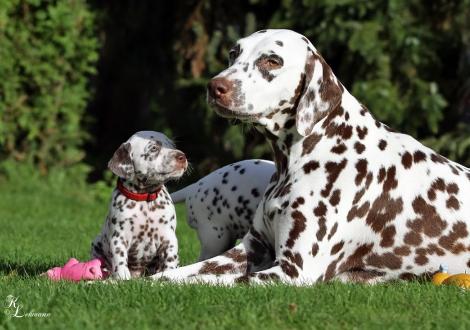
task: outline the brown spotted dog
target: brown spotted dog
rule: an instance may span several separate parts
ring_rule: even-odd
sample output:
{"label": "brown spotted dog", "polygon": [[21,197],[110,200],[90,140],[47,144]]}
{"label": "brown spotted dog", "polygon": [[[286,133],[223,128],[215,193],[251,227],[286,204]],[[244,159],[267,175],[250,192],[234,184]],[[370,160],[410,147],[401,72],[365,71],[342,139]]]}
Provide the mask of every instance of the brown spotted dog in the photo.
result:
{"label": "brown spotted dog", "polygon": [[175,149],[173,143],[163,134],[151,131],[142,131],[135,134],[118,148],[108,164],[109,169],[119,177],[117,187],[112,194],[109,210],[101,234],[93,241],[91,255],[95,258],[101,258],[105,260],[106,266],[113,278],[125,280],[142,275],[145,270],[151,273],[176,268],[178,264],[178,242],[175,234],[176,224],[176,216],[174,206],[164,184],[168,180],[179,178],[187,168],[187,161],[184,153]]}
{"label": "brown spotted dog", "polygon": [[241,244],[220,256],[188,266],[154,275],[154,279],[165,278],[171,281],[191,281],[228,284],[239,282],[260,283],[275,281],[296,285],[310,284],[332,280],[374,283],[396,279],[408,279],[436,272],[441,264],[448,265],[450,273],[464,272],[470,265],[470,170],[439,155],[410,136],[393,131],[379,121],[354,97],[347,91],[309,40],[297,33],[287,30],[262,30],[238,41],[230,53],[230,67],[212,79],[208,86],[208,102],[219,115],[252,123],[266,136],[274,151],[276,172],[254,216],[253,225]]}

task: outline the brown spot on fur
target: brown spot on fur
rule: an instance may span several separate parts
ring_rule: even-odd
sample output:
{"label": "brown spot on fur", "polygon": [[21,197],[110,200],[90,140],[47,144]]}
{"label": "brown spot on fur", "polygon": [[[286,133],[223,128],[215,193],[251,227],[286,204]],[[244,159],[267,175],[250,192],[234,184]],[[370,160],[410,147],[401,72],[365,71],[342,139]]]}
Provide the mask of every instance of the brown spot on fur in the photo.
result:
{"label": "brown spot on fur", "polygon": [[332,206],[335,206],[339,204],[341,197],[341,191],[339,189],[335,189],[337,190],[334,190],[331,196],[329,201]]}
{"label": "brown spot on fur", "polygon": [[299,205],[303,205],[305,203],[305,199],[301,196],[300,196],[298,197],[297,197],[295,201],[292,204],[292,208],[296,209],[297,207],[298,209]]}
{"label": "brown spot on fur", "polygon": [[424,265],[428,263],[429,259],[426,256],[426,249],[421,248],[417,248],[419,249],[416,249],[416,255],[414,261],[415,259],[416,264],[420,265]]}
{"label": "brown spot on fur", "polygon": [[353,269],[362,268],[364,267],[364,257],[369,254],[372,250],[374,243],[369,243],[371,244],[363,244],[357,247],[353,254],[348,257],[345,262],[340,265],[339,269],[339,273]]}
{"label": "brown spot on fur", "polygon": [[314,258],[317,255],[319,248],[318,244],[316,243],[315,242],[312,246],[312,251],[311,249],[312,255]]}
{"label": "brown spot on fur", "polygon": [[379,268],[386,268],[394,270],[399,269],[401,268],[402,262],[401,258],[392,253],[385,253],[381,255],[380,255],[373,253],[367,258],[366,263],[369,265]]}
{"label": "brown spot on fur", "polygon": [[403,156],[402,157],[402,161],[401,159],[402,165],[403,165],[405,169],[407,169],[411,168],[411,165],[413,160],[412,156],[409,152],[405,152]]}
{"label": "brown spot on fur", "polygon": [[399,197],[395,199],[391,197],[388,193],[383,193],[374,200],[368,214],[366,218],[366,223],[376,232],[380,232],[385,227],[387,223],[393,221],[403,210],[403,200]]}
{"label": "brown spot on fur", "polygon": [[349,211],[347,215],[347,219],[349,223],[351,221],[355,218],[363,218],[369,210],[370,204],[368,201],[366,201],[359,207],[356,205],[353,206]]}
{"label": "brown spot on fur", "polygon": [[303,148],[301,156],[303,156],[312,152],[316,145],[321,139],[321,135],[315,134],[315,133],[308,136],[303,140],[302,144]]}
{"label": "brown spot on fur", "polygon": [[447,199],[446,203],[446,207],[450,209],[458,210],[460,208],[460,204],[458,200],[453,196],[451,196]]}
{"label": "brown spot on fur", "polygon": [[344,109],[341,107],[337,107],[330,111],[322,124],[322,128],[327,128],[332,122],[336,117],[341,117],[344,113]]}
{"label": "brown spot on fur", "polygon": [[330,253],[331,255],[335,255],[337,253],[342,249],[344,245],[344,241],[340,241],[340,242],[334,245],[331,249]]}
{"label": "brown spot on fur", "polygon": [[257,273],[256,275],[260,280],[265,281],[270,281],[275,282],[280,280],[280,276],[275,273]]}
{"label": "brown spot on fur", "polygon": [[359,139],[364,139],[364,138],[367,134],[368,130],[366,126],[365,126],[362,128],[358,126],[356,126],[356,129]]}
{"label": "brown spot on fur", "polygon": [[338,223],[336,221],[335,223],[331,229],[329,234],[327,238],[329,240],[331,239],[336,232],[338,227]]}
{"label": "brown spot on fur", "polygon": [[301,269],[303,268],[303,260],[300,254],[300,253],[297,252],[294,254],[289,250],[285,251],[284,250],[284,255],[288,260],[296,265]]}
{"label": "brown spot on fur", "polygon": [[393,253],[400,256],[406,256],[410,255],[411,251],[409,247],[407,246],[400,246],[402,247],[398,247],[394,248]]}
{"label": "brown spot on fur", "polygon": [[365,149],[366,148],[365,145],[359,142],[356,142],[354,145],[354,147],[356,151],[358,154],[362,154],[362,153]]}
{"label": "brown spot on fur", "polygon": [[339,124],[341,125],[334,124],[336,123],[331,123],[325,130],[325,135],[330,138],[337,136],[343,139],[343,140],[347,140],[351,138],[353,130],[353,127],[344,123]]}
{"label": "brown spot on fur", "polygon": [[308,162],[303,165],[303,169],[305,174],[309,174],[310,172],[315,170],[319,168],[320,164],[316,161],[313,160]]}
{"label": "brown spot on fur", "polygon": [[448,184],[446,189],[449,194],[458,194],[459,190],[458,185],[455,183],[452,183]]}
{"label": "brown spot on fur", "polygon": [[285,260],[283,260],[280,262],[280,266],[284,273],[291,278],[297,278],[299,275],[297,270],[294,265],[293,265]]}
{"label": "brown spot on fur", "polygon": [[346,145],[343,143],[336,145],[333,147],[332,146],[331,152],[338,154],[340,154],[344,153],[347,149]]}
{"label": "brown spot on fur", "polygon": [[367,165],[368,163],[366,159],[361,159],[356,163],[355,167],[357,171],[357,174],[355,178],[355,183],[356,185],[360,185],[362,181],[365,177],[367,173]]}
{"label": "brown spot on fur", "polygon": [[223,255],[224,256],[231,259],[236,262],[241,263],[242,263],[246,262],[247,258],[245,253],[242,250],[234,248],[225,252]]}
{"label": "brown spot on fur", "polygon": [[328,174],[327,175],[327,183],[325,187],[321,192],[321,194],[324,198],[328,197],[330,193],[334,183],[336,181],[339,176],[341,172],[346,166],[347,161],[348,160],[344,159],[339,163],[333,162],[327,162],[325,165],[325,169]]}
{"label": "brown spot on fur", "polygon": [[416,233],[417,232],[409,231],[404,237],[404,242],[409,245],[419,246],[422,242],[422,239],[420,234]]}
{"label": "brown spot on fur", "polygon": [[383,149],[384,151],[387,145],[387,142],[384,140],[380,140],[379,144],[378,145],[379,149],[383,151]]}
{"label": "brown spot on fur", "polygon": [[431,160],[436,163],[441,163],[439,164],[447,163],[448,161],[447,159],[440,155],[435,153],[434,153],[432,154],[431,155]]}
{"label": "brown spot on fur", "polygon": [[447,235],[440,237],[439,241],[439,245],[445,249],[455,254],[458,254],[466,250],[465,246],[461,243],[457,243],[458,239],[467,237],[468,233],[466,223],[460,221],[453,224],[452,229]]}
{"label": "brown spot on fur", "polygon": [[424,234],[430,237],[435,237],[441,234],[444,229],[446,228],[447,224],[441,219],[436,210],[435,207],[429,204],[420,196],[417,196],[412,203],[413,209],[417,214],[421,215],[421,218],[417,218],[414,220],[410,220],[407,222],[407,226],[416,232],[424,232]]}
{"label": "brown spot on fur", "polygon": [[336,268],[337,266],[338,260],[334,260],[336,261],[331,262],[328,266],[325,272],[324,281],[327,281],[333,278],[336,272]]}
{"label": "brown spot on fur", "polygon": [[413,155],[414,163],[418,163],[426,160],[426,154],[424,152],[417,150],[419,151],[415,151]]}
{"label": "brown spot on fur", "polygon": [[199,271],[199,274],[215,274],[217,275],[230,273],[234,271],[234,265],[232,264],[219,265],[218,262],[214,261],[207,261],[203,263],[203,265]]}
{"label": "brown spot on fur", "polygon": [[386,171],[384,167],[381,167],[379,171],[377,179],[378,179],[378,183],[380,183],[384,180],[386,175]]}
{"label": "brown spot on fur", "polygon": [[327,209],[326,205],[321,201],[320,201],[317,206],[314,210],[314,212],[315,216],[319,217],[324,216],[326,215]]}
{"label": "brown spot on fur", "polygon": [[291,215],[294,221],[293,226],[290,231],[289,233],[289,237],[286,243],[287,248],[292,248],[295,242],[298,238],[300,234],[300,233],[304,231],[306,227],[306,219],[302,212],[301,212],[297,210],[293,211]]}
{"label": "brown spot on fur", "polygon": [[324,237],[326,234],[327,229],[326,224],[326,218],[322,217],[319,220],[319,228],[316,235],[318,241],[322,241]]}
{"label": "brown spot on fur", "polygon": [[381,232],[382,239],[380,243],[380,246],[383,247],[389,247],[393,246],[394,243],[394,239],[396,232],[395,226],[391,225],[392,226],[388,226]]}
{"label": "brown spot on fur", "polygon": [[[334,76],[330,67],[321,56],[318,56],[318,60],[319,60],[322,66],[323,71],[322,80],[319,88],[319,92],[322,100],[329,103],[329,107],[328,112],[335,108],[340,104],[341,100],[342,93],[342,89],[334,80]],[[312,74],[313,76],[313,69]]]}
{"label": "brown spot on fur", "polygon": [[363,196],[365,194],[366,190],[364,187],[363,189],[362,189],[355,194],[352,204],[357,204]]}
{"label": "brown spot on fur", "polygon": [[395,189],[397,187],[398,183],[397,179],[395,177],[396,173],[396,169],[395,166],[391,166],[387,171],[386,178],[383,185],[383,188],[385,192]]}
{"label": "brown spot on fur", "polygon": [[439,256],[443,256],[445,255],[445,251],[437,246],[437,245],[432,243],[428,245],[427,249],[428,253],[432,255],[435,254]]}

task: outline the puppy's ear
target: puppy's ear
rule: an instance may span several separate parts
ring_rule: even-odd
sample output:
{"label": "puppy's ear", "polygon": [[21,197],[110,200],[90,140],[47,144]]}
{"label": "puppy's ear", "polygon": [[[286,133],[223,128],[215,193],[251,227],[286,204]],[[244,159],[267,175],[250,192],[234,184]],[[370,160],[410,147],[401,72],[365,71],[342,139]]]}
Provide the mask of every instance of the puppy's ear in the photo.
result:
{"label": "puppy's ear", "polygon": [[134,166],[131,157],[131,146],[129,142],[127,142],[122,144],[115,152],[111,159],[108,163],[108,168],[116,175],[124,179],[131,179],[134,174]]}
{"label": "puppy's ear", "polygon": [[315,124],[329,112],[338,106],[341,101],[343,88],[340,82],[337,80],[329,66],[320,55],[316,54],[312,51],[308,51],[305,68],[302,77],[303,81],[301,90],[301,94],[298,101],[296,117],[296,126],[298,133],[304,136],[310,135]]}

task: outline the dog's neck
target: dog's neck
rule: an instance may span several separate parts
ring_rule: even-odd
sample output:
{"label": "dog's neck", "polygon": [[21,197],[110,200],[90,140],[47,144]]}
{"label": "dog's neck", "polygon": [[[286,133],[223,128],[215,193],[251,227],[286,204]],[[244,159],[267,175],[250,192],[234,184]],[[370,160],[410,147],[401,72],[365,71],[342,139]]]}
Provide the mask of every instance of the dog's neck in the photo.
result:
{"label": "dog's neck", "polygon": [[[295,121],[296,119],[296,112],[294,108],[277,111],[272,117],[265,121],[261,120],[257,127],[266,137],[272,148],[274,155],[274,160],[278,174],[282,174],[287,171],[291,160],[297,160],[303,157],[307,154],[315,153],[315,146],[322,138],[347,139],[359,139],[357,129],[367,127],[374,130],[382,124],[375,120],[365,107],[360,104],[352,95],[345,91],[339,104],[321,117],[316,120],[311,134],[307,136],[303,136],[297,132]],[[318,154],[314,157],[319,158],[322,156]]]}
{"label": "dog's neck", "polygon": [[151,193],[155,192],[159,190],[163,187],[163,183],[159,183],[148,185],[150,184],[145,184],[138,182],[129,180],[121,179],[121,181],[124,187],[131,192],[141,194],[147,193]]}

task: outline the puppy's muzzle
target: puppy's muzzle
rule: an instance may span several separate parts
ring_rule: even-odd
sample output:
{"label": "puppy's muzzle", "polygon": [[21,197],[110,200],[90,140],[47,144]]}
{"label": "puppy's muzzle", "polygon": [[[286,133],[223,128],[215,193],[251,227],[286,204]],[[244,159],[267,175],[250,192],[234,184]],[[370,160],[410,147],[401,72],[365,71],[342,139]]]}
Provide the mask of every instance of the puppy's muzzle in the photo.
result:
{"label": "puppy's muzzle", "polygon": [[187,159],[184,153],[179,151],[175,153],[174,158],[176,162],[177,165],[176,165],[178,169],[186,170],[186,169],[188,165]]}

